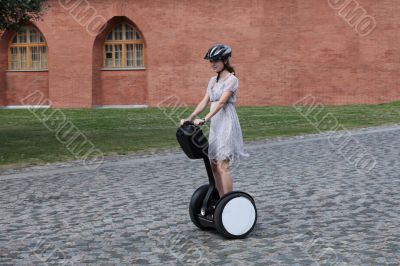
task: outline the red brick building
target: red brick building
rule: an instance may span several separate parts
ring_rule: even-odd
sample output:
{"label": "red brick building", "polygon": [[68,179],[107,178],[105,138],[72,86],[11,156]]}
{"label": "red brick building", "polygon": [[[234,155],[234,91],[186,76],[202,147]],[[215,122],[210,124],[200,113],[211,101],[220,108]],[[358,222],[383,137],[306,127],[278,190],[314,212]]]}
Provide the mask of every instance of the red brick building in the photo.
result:
{"label": "red brick building", "polygon": [[324,104],[381,103],[400,99],[399,83],[400,79],[400,3],[392,0],[284,0],[223,0],[219,1],[201,0],[119,0],[115,1],[95,0],[53,0],[42,21],[34,22],[18,34],[8,31],[4,33],[0,41],[0,106],[22,105],[21,99],[38,90],[46,96],[54,107],[86,107],[116,105],[168,105],[171,100],[178,103],[192,105],[197,104],[204,95],[209,78],[214,74],[203,57],[209,47],[216,42],[228,43],[233,49],[232,64],[235,68],[239,79],[238,105],[290,105],[306,95],[311,94]]}

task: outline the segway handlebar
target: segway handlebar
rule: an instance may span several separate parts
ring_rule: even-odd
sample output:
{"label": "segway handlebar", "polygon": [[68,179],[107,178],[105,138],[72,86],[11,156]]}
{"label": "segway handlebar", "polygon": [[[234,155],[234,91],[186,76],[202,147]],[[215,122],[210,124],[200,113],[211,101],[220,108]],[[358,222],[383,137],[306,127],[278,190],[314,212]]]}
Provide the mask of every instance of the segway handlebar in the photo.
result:
{"label": "segway handlebar", "polygon": [[205,125],[206,123],[201,124],[199,125],[195,125],[192,121],[188,120],[186,120],[181,126],[181,127],[187,124],[194,126],[198,126],[197,127]]}

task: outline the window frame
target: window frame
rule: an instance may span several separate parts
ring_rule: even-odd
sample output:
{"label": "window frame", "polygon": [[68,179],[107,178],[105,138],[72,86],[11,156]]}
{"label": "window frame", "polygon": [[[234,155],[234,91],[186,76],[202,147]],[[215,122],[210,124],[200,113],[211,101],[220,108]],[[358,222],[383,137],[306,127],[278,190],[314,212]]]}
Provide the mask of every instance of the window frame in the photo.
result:
{"label": "window frame", "polygon": [[[141,70],[146,69],[145,56],[145,43],[142,34],[138,31],[136,27],[131,24],[125,22],[121,22],[114,25],[112,29],[105,35],[105,39],[102,47],[103,51],[102,70]],[[142,45],[142,66],[128,66],[127,61],[127,55],[128,51],[127,46],[132,44],[132,62],[135,63],[139,60],[136,59],[136,44]],[[116,67],[115,62],[116,64],[115,48],[116,45],[121,45],[121,65]],[[106,62],[107,60],[107,53],[110,53],[110,51],[107,52],[106,47],[111,45],[111,58],[112,66],[107,66]],[[115,29],[121,25],[121,30],[122,40],[115,40]],[[126,36],[128,32],[126,26],[129,26],[132,30],[132,39],[127,41]],[[112,36],[111,40],[107,39],[110,34]]]}
{"label": "window frame", "polygon": [[[19,43],[20,35],[21,37],[20,31],[14,33],[11,37],[8,46],[8,66],[6,71],[15,72],[39,72],[48,71],[48,50],[47,43],[41,32],[37,28],[33,26],[27,25],[29,26],[24,26],[20,29],[25,31],[24,35],[27,41],[23,43]],[[40,66],[39,68],[33,68],[33,61],[31,57],[31,49],[35,48],[39,51],[45,47],[46,51],[45,50],[46,57],[45,68],[40,67],[43,65],[42,61],[38,61]],[[19,52],[21,48],[26,48],[26,62],[24,67],[19,66],[19,68],[12,68],[12,51],[13,47],[17,49],[17,57],[19,62],[21,61],[20,59],[21,53]],[[35,31],[36,37],[39,42],[35,42],[31,42],[31,30]],[[14,38],[17,38],[17,42],[13,43]],[[40,42],[41,40],[44,42]]]}

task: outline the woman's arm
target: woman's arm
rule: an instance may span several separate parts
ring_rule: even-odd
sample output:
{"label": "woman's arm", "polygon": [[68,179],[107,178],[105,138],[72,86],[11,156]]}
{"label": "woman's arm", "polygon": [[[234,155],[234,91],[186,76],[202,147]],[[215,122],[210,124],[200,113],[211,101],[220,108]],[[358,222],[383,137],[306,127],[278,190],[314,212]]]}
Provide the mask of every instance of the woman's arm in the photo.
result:
{"label": "woman's arm", "polygon": [[208,122],[221,108],[223,108],[226,103],[233,93],[232,91],[228,90],[227,90],[223,92],[219,100],[213,109],[214,110],[210,110],[210,111],[205,117],[205,118]]}
{"label": "woman's arm", "polygon": [[210,99],[208,93],[207,91],[204,97],[200,102],[192,113],[188,118],[189,120],[193,120],[194,116],[195,117],[203,111],[207,106]]}

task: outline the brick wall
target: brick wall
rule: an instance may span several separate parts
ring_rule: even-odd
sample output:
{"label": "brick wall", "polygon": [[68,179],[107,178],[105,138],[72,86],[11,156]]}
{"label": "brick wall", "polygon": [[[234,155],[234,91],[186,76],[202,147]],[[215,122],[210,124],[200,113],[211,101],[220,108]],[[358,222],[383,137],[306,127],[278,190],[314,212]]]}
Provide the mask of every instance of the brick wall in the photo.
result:
{"label": "brick wall", "polygon": [[[42,21],[35,23],[45,36],[49,49],[48,96],[57,107],[88,107],[107,104],[146,104],[156,106],[172,96],[180,103],[194,105],[203,97],[209,78],[214,74],[207,61],[202,59],[209,46],[217,42],[226,42],[233,47],[232,63],[236,69],[239,80],[238,105],[289,105],[308,94],[312,94],[321,102],[327,104],[379,103],[400,99],[399,81],[400,61],[400,19],[397,15],[400,10],[400,6],[391,0],[357,0],[360,5],[377,23],[376,29],[367,36],[361,36],[330,4],[341,1],[319,0],[302,1],[298,0],[277,1],[273,0],[224,0],[220,1],[200,0],[183,0],[89,1],[93,8],[85,19],[76,19],[76,14],[83,10],[83,6],[74,9],[70,6],[79,1],[51,1],[51,7]],[[101,71],[103,34],[121,19],[134,23],[144,36],[146,44],[146,70],[136,71]],[[17,86],[27,86],[16,81],[16,71],[11,78],[4,76],[5,46],[3,38],[0,42],[0,85],[3,90],[26,91]],[[88,22],[96,15],[108,22],[106,30],[97,36],[87,31]],[[15,94],[9,92],[10,97],[19,97],[19,93]],[[0,104],[5,104],[2,95]],[[9,99],[15,103],[19,99]],[[27,74],[21,74],[23,80]]]}
{"label": "brick wall", "polygon": [[30,95],[35,91],[40,91],[42,96],[48,98],[49,94],[48,72],[7,72],[6,75],[7,90],[6,93],[7,105],[22,105],[24,101],[22,99],[26,98]]}

